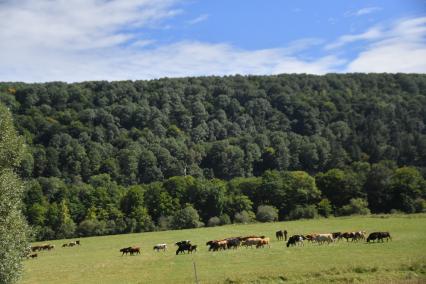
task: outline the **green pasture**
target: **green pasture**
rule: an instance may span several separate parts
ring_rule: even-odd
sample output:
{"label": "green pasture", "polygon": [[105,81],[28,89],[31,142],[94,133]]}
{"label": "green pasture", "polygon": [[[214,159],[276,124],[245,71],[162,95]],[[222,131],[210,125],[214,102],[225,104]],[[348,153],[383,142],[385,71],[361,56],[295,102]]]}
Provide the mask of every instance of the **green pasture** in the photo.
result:
{"label": "green pasture", "polygon": [[[82,238],[80,247],[62,248],[61,245],[70,240],[59,240],[47,242],[57,246],[53,251],[39,252],[37,259],[25,260],[25,268],[22,283],[157,283],[195,283],[194,262],[196,266],[199,283],[319,283],[340,282],[347,283],[358,282],[381,283],[426,283],[426,214],[413,215],[375,216],[323,219],[270,223],[260,223],[244,225],[231,225],[219,227],[98,237]],[[306,244],[302,247],[286,248],[283,241],[275,241],[275,230],[286,229],[291,234],[362,230],[369,232],[376,231],[390,231],[393,241],[377,244],[353,243],[342,241],[329,245]],[[209,240],[253,234],[269,236],[273,240],[270,248],[248,249],[244,248],[219,252],[208,252],[205,242]],[[176,256],[174,242],[187,239],[199,246],[197,253]],[[122,256],[118,249],[129,246],[139,246],[143,249],[140,256]],[[167,252],[156,252],[151,249],[156,243],[166,243],[170,246]]]}

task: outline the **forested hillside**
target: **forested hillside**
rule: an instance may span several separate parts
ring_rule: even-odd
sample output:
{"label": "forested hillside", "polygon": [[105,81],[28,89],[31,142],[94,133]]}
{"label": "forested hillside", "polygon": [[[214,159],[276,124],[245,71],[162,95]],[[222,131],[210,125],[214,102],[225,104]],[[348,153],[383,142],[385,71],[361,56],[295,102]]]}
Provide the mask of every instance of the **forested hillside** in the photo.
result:
{"label": "forested hillside", "polygon": [[426,162],[426,76],[413,74],[330,74],[323,76],[300,75],[211,77],[112,82],[99,81],[69,84],[57,82],[41,84],[0,83],[0,99],[13,113],[16,127],[24,137],[30,149],[20,168],[21,176],[28,180],[26,215],[31,223],[39,229],[39,238],[44,238],[150,230],[161,227],[178,227],[198,226],[198,222],[178,225],[176,214],[199,215],[205,224],[214,216],[224,223],[252,215],[260,205],[271,205],[277,208],[280,219],[343,213],[355,208],[368,206],[374,212],[388,212],[393,209],[411,212],[423,210],[426,191],[424,177]]}

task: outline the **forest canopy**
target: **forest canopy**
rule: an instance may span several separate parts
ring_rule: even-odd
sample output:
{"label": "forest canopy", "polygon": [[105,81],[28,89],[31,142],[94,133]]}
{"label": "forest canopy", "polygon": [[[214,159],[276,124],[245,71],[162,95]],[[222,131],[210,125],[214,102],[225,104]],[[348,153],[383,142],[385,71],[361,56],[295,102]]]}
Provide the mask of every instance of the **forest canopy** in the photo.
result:
{"label": "forest canopy", "polygon": [[19,168],[19,173],[27,182],[26,215],[30,223],[40,229],[39,238],[55,238],[71,236],[127,232],[179,227],[173,222],[173,213],[191,217],[193,226],[254,219],[259,206],[271,206],[278,210],[278,218],[308,218],[320,215],[360,213],[364,207],[374,212],[389,212],[393,209],[408,212],[417,212],[424,209],[426,154],[426,76],[418,74],[329,74],[323,76],[303,75],[245,76],[182,78],[139,81],[25,84],[21,83],[0,83],[0,101],[11,110],[17,130],[24,137],[29,149]]}

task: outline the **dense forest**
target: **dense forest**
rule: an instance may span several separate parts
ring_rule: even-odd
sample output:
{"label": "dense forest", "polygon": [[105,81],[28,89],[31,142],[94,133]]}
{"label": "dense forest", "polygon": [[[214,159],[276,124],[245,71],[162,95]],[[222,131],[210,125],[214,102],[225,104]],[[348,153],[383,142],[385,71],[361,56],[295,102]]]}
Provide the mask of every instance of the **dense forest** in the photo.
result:
{"label": "dense forest", "polygon": [[424,211],[426,207],[426,75],[412,74],[329,74],[324,76],[300,75],[207,77],[111,82],[100,81],[69,84],[58,82],[40,84],[0,83],[0,101],[12,112],[16,128],[26,141],[28,148],[19,168],[20,175],[27,183],[24,212],[30,224],[37,228],[37,239],[44,239],[192,227],[240,222],[281,220],[322,216],[402,211],[410,213]]}

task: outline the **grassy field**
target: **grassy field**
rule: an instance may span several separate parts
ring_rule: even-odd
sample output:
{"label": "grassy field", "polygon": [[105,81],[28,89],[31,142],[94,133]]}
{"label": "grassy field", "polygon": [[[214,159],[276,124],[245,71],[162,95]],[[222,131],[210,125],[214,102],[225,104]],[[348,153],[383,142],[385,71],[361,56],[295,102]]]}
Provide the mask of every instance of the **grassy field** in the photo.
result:
{"label": "grassy field", "polygon": [[[219,227],[174,231],[169,231],[85,238],[80,239],[83,246],[68,248],[61,247],[65,240],[50,241],[57,247],[52,252],[40,252],[38,259],[25,260],[25,270],[21,283],[170,283],[195,283],[194,261],[196,265],[199,283],[279,283],[306,282],[317,283],[342,282],[346,283],[359,282],[382,283],[426,283],[426,214],[416,215],[379,216],[340,218],[242,225],[231,225]],[[349,243],[343,241],[330,245],[319,246],[310,244],[303,247],[286,248],[282,241],[273,240],[270,248],[250,249],[243,248],[219,252],[208,252],[205,244],[207,240],[236,236],[255,234],[275,237],[275,230],[286,229],[290,234],[320,232],[363,230],[370,231],[389,231],[394,240],[384,244]],[[173,242],[188,239],[199,246],[197,254],[176,256]],[[141,256],[121,256],[119,248],[135,245],[142,247]],[[152,247],[157,243],[168,243],[170,249],[166,252],[153,252]]]}

